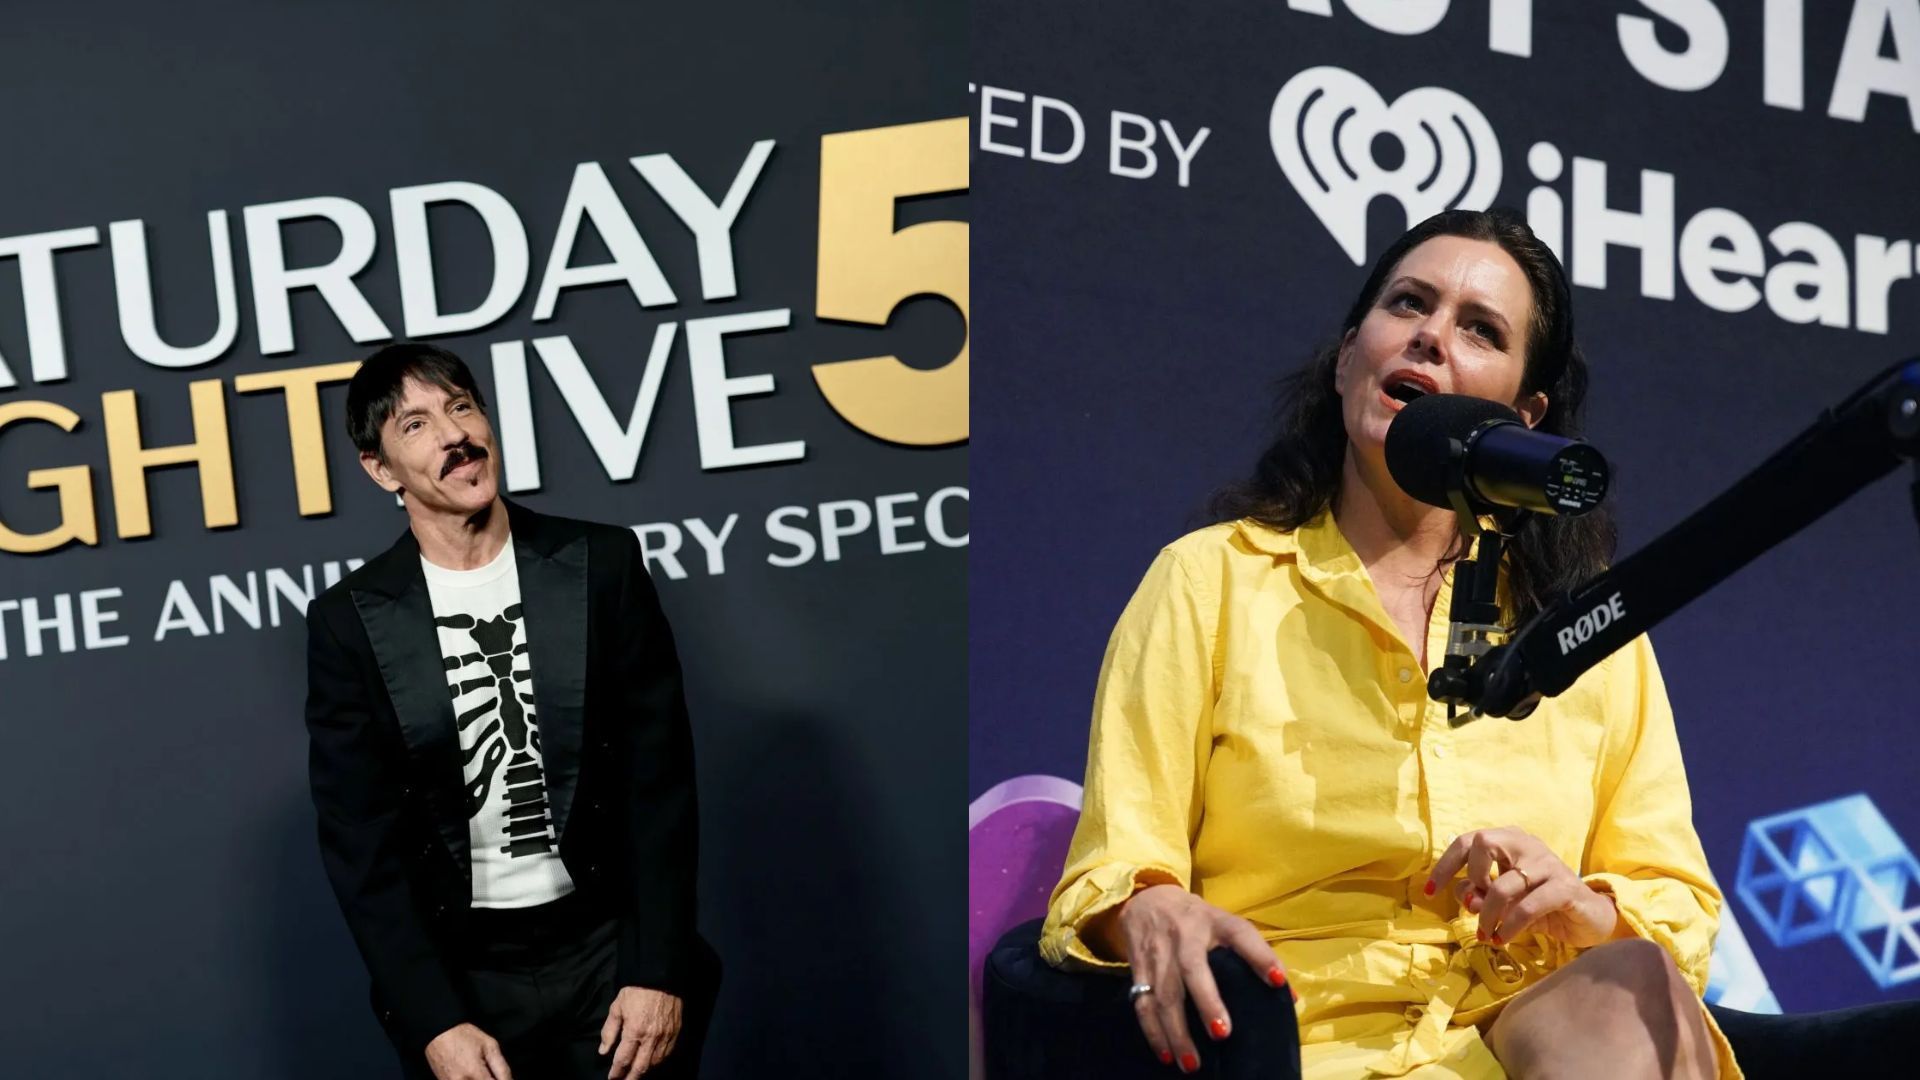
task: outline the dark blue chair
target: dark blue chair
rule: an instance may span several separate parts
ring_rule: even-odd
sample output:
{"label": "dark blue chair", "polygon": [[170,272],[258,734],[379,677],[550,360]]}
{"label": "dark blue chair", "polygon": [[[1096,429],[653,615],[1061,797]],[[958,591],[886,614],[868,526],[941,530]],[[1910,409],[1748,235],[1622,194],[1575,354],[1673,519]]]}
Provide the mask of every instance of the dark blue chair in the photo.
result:
{"label": "dark blue chair", "polygon": [[[1019,1080],[1023,1078],[1100,1078],[1104,1080],[1165,1080],[1179,1071],[1160,1063],[1140,1030],[1127,997],[1128,979],[1058,971],[1045,963],[1037,948],[1041,919],[1021,923],[1003,935],[987,957],[983,973],[984,1063],[987,1080]],[[1187,1006],[1187,1021],[1202,1063],[1197,1076],[1226,1080],[1286,1080],[1299,1077],[1298,1032],[1290,990],[1271,987],[1241,958],[1223,947],[1210,953],[1209,963],[1233,1023],[1232,1036],[1218,1043],[1210,1039],[1190,1001]]]}
{"label": "dark blue chair", "polygon": [[1804,1080],[1811,1077],[1907,1077],[1920,1075],[1920,1061],[1915,1061],[1914,1044],[1920,1037],[1920,1000],[1874,1004],[1816,1013],[1790,1014],[1755,1014],[1713,1005],[1707,1006],[1734,1049],[1735,1056],[1748,1080]]}

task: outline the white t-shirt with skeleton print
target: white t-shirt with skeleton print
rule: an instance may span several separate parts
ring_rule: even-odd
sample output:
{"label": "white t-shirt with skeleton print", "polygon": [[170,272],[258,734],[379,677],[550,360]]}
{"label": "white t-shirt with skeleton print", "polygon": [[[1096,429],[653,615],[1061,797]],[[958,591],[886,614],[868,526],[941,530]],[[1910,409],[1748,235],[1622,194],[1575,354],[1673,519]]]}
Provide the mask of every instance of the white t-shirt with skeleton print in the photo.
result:
{"label": "white t-shirt with skeleton print", "polygon": [[559,856],[553,830],[532,689],[532,673],[513,546],[510,536],[498,555],[485,566],[469,571],[448,570],[421,559],[453,705],[466,789],[472,872],[472,906],[495,908],[521,908],[552,901],[573,891],[574,885]]}

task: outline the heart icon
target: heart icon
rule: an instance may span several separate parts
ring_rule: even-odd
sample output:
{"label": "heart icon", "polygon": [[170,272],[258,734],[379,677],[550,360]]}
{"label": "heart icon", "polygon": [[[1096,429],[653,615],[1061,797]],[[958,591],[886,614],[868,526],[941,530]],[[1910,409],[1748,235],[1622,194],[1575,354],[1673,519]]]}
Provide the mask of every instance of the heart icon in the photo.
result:
{"label": "heart icon", "polygon": [[[1497,138],[1485,117],[1466,97],[1440,87],[1422,87],[1407,92],[1390,105],[1361,77],[1338,67],[1322,66],[1299,72],[1277,94],[1270,115],[1270,143],[1284,175],[1356,266],[1365,262],[1367,209],[1373,198],[1384,194],[1398,200],[1406,214],[1408,227],[1450,208],[1486,209],[1497,195],[1502,177],[1502,160]],[[1373,150],[1379,136],[1397,138],[1405,154],[1397,168],[1382,168]]]}

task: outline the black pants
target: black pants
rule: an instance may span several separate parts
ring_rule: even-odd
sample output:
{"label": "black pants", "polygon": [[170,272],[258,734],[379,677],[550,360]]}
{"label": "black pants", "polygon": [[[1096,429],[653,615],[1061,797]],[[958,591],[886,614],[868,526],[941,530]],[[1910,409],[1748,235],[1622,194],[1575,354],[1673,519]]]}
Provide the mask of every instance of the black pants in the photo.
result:
{"label": "black pants", "polygon": [[[598,1054],[602,1027],[618,990],[615,979],[618,922],[594,910],[576,893],[551,903],[528,909],[473,909],[469,914],[455,980],[476,1025],[499,1042],[515,1080],[605,1080],[614,1054]],[[717,960],[710,980],[684,1000],[682,1028],[670,1057],[644,1074],[649,1080],[686,1080],[697,1076],[700,1053],[718,981]],[[410,1080],[433,1080],[424,1055],[402,1057],[403,1074]]]}

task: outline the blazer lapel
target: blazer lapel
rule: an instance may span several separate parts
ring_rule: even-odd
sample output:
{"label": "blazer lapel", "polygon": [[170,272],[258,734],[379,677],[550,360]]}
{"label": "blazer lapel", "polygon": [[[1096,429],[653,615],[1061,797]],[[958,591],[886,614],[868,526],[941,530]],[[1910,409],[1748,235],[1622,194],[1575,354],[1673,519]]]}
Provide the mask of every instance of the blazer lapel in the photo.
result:
{"label": "blazer lapel", "polygon": [[468,816],[462,770],[450,696],[416,541],[409,530],[379,561],[378,571],[351,594],[370,641],[406,745],[421,766],[418,774],[438,779],[426,785],[425,798],[435,826],[463,871],[470,872]]}
{"label": "blazer lapel", "polygon": [[588,543],[585,534],[566,535],[554,527],[551,519],[509,502],[521,598],[527,630],[536,722],[546,774],[545,779],[556,839],[563,838],[579,774],[584,727],[587,654],[588,591]]}

